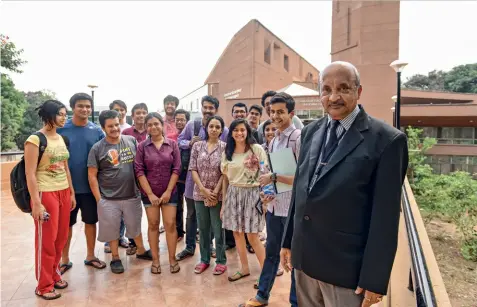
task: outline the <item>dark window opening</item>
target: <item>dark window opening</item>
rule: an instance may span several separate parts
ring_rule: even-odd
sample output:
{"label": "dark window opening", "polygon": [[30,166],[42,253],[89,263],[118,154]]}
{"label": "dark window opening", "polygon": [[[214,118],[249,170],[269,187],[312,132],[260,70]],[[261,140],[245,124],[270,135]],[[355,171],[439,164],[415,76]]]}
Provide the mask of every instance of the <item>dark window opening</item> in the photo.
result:
{"label": "dark window opening", "polygon": [[284,55],[284,67],[286,71],[289,71],[289,57],[286,55]]}
{"label": "dark window opening", "polygon": [[265,41],[265,46],[264,57],[264,61],[269,64],[271,63],[271,44],[269,42]]}

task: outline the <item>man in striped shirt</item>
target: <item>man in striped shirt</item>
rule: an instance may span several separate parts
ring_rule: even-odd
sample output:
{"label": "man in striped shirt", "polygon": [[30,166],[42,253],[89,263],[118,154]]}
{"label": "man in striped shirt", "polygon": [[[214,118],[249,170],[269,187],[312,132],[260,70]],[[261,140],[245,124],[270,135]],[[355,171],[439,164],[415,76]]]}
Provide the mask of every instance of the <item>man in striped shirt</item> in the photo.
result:
{"label": "man in striped shirt", "polygon": [[[292,190],[274,195],[274,199],[269,202],[266,214],[267,236],[266,253],[266,257],[259,280],[258,290],[257,295],[242,306],[266,306],[269,301],[270,294],[280,262],[280,257],[281,243],[287,218],[289,206],[291,201]],[[270,154],[290,147],[297,158],[299,151],[301,130],[296,128],[292,120],[294,115],[295,103],[294,99],[289,95],[285,93],[276,93],[270,101],[270,115],[271,119],[277,128],[275,136],[269,147]],[[294,180],[294,175],[290,176],[274,173],[269,173],[264,175],[260,176],[260,185],[264,186],[273,182],[279,182],[292,185]],[[297,306],[294,278],[292,282],[290,293],[290,302],[292,306]]]}

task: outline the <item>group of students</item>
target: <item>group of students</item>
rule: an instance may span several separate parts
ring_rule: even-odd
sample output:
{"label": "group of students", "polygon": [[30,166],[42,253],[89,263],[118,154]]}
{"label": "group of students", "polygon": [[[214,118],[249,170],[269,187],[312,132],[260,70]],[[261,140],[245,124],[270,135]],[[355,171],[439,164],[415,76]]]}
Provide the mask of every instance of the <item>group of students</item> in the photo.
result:
{"label": "group of students", "polygon": [[[170,95],[164,99],[165,118],[155,112],[149,112],[146,103],[135,104],[131,111],[134,126],[126,124],[127,105],[121,100],[112,101],[109,110],[101,112],[99,117],[100,127],[88,121],[93,101],[87,93],[77,93],[69,99],[73,115],[68,121],[66,106],[57,100],[47,100],[37,110],[45,126],[38,132],[46,137],[47,143],[42,159],[38,162],[40,141],[38,133],[31,135],[25,143],[25,157],[26,173],[35,227],[35,270],[38,283],[35,294],[50,301],[61,296],[55,289],[64,289],[69,285],[61,276],[74,266],[69,257],[69,247],[73,228],[80,208],[85,228],[87,255],[83,263],[96,269],[106,269],[106,263],[94,255],[96,239],[105,243],[105,251],[112,254],[110,268],[113,273],[123,273],[124,269],[119,254],[119,247],[127,248],[126,253],[151,262],[151,274],[160,274],[159,251],[160,216],[164,225],[171,274],[180,271],[179,262],[195,254],[197,228],[199,232],[200,261],[193,270],[199,275],[209,268],[212,257],[216,258],[213,275],[221,275],[227,271],[226,249],[236,246],[242,266],[227,278],[232,282],[250,275],[246,249],[256,254],[262,271],[254,286],[258,290],[257,295],[242,306],[267,306],[275,276],[283,274],[279,253],[292,191],[269,196],[261,192],[261,187],[276,182],[292,184],[294,177],[269,172],[268,153],[290,147],[298,157],[302,122],[294,115],[295,103],[291,95],[269,91],[262,96],[262,107],[256,104],[249,109],[242,103],[235,104],[232,109],[233,121],[228,128],[218,114],[219,102],[214,96],[202,97],[202,118],[191,120],[188,111],[177,109],[180,100]],[[145,248],[140,226],[144,207],[147,214],[149,250]],[[297,306],[293,273],[290,300],[292,306]],[[185,249],[176,255],[176,246],[185,234]],[[186,231],[183,230],[184,197],[187,208]],[[271,119],[260,124],[263,107]],[[267,224],[265,248],[259,236]],[[49,220],[44,220],[44,212],[49,213]]]}

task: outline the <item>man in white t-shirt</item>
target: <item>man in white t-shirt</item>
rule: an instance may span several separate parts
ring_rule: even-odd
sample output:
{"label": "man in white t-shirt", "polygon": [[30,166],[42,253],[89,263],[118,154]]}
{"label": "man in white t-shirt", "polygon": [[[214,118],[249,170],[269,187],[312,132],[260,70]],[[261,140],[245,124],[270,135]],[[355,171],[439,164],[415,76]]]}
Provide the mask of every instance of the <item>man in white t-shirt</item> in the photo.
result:
{"label": "man in white t-shirt", "polygon": [[126,122],[127,106],[122,100],[115,100],[109,105],[109,109],[117,111],[119,114],[120,126],[120,130],[121,132],[125,130],[126,129],[131,127],[131,125]]}

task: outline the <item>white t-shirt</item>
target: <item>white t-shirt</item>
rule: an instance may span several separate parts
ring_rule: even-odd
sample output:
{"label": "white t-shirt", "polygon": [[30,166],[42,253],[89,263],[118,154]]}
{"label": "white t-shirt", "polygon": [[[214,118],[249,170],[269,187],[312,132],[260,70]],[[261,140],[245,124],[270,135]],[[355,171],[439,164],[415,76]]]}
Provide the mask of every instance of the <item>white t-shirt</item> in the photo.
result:
{"label": "white t-shirt", "polygon": [[129,125],[126,121],[124,124],[120,125],[120,130],[121,132],[125,130],[126,129],[131,127],[131,125]]}

